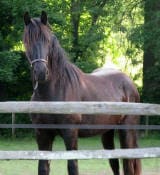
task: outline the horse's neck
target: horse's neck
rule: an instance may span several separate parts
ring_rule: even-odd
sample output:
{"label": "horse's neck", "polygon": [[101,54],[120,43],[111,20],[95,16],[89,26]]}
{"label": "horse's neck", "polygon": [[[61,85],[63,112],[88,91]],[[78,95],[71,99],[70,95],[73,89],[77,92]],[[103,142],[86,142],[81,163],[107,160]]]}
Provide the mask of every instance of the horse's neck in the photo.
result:
{"label": "horse's neck", "polygon": [[61,47],[58,41],[55,37],[53,37],[53,41],[51,51],[49,57],[50,62],[49,68],[50,66],[50,70],[51,78],[54,83],[55,84],[59,83],[60,85],[64,84],[64,86],[67,86],[67,84],[65,84],[69,82],[72,83],[80,76],[81,72],[76,66],[69,62],[69,61],[64,50]]}
{"label": "horse's neck", "polygon": [[69,61],[65,53],[59,44],[57,40],[52,44],[52,47],[49,53],[50,53],[48,57],[49,76],[49,80],[46,82],[38,85],[38,87],[36,91],[37,96],[41,96],[42,98],[46,98],[58,100],[64,99],[66,97],[66,93],[69,91],[74,92],[74,89],[77,89],[76,86],[78,87],[80,78],[82,72],[75,66],[71,63]]}
{"label": "horse's neck", "polygon": [[67,97],[68,95],[67,94],[68,90],[66,89],[70,89],[68,84],[61,84],[62,82],[57,80],[56,82],[51,81],[41,84],[39,84],[37,89],[34,91],[34,95],[36,98],[36,100],[43,101],[64,101]]}

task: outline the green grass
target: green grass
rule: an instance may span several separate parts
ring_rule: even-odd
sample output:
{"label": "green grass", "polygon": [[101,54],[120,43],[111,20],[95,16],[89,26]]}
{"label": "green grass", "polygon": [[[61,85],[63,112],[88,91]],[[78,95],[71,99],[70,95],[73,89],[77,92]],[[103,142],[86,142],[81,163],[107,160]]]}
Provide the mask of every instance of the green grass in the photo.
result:
{"label": "green grass", "polygon": [[[0,175],[36,175],[37,173],[37,167],[38,161],[22,160],[12,160],[8,161],[0,161]],[[79,167],[80,175],[103,175],[107,172],[108,174],[112,174],[107,160],[79,160]],[[36,150],[37,146],[34,138],[19,138],[12,140],[14,139],[6,138],[0,138],[0,150]],[[143,159],[142,162],[143,171],[143,175],[158,175],[160,172],[160,158],[156,158],[158,159]],[[98,137],[92,137],[94,138],[83,139],[79,139],[79,149],[102,149],[102,145],[100,143],[100,138]],[[51,171],[50,175],[67,175],[67,168],[66,161],[62,160],[54,160],[56,161],[51,161]],[[160,140],[158,136],[149,136],[151,137],[144,138],[140,138],[139,143],[140,147],[159,147],[160,145]],[[57,137],[54,144],[54,150],[65,150],[63,142],[61,138]],[[116,141],[116,146],[119,147],[119,144],[117,138]]]}

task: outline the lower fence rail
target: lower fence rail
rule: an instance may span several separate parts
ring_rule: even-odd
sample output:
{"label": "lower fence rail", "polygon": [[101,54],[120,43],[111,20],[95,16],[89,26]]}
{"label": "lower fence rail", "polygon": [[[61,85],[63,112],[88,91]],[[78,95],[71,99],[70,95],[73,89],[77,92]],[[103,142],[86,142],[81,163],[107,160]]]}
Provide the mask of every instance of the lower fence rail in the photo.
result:
{"label": "lower fence rail", "polygon": [[0,128],[12,128],[12,130],[17,128],[26,129],[37,129],[35,128],[44,129],[110,129],[127,130],[131,129],[142,130],[147,130],[145,129],[152,130],[160,130],[160,125],[106,125],[100,124],[102,125],[95,124],[97,125],[85,124],[0,124]]}
{"label": "lower fence rail", "polygon": [[145,148],[125,149],[105,150],[84,150],[64,151],[0,151],[0,160],[40,160],[38,159],[45,160],[63,160],[80,159],[84,159],[82,160],[89,159],[108,159],[123,158],[127,159],[134,158],[159,158],[160,156],[160,148],[158,147],[154,147],[150,148]]}

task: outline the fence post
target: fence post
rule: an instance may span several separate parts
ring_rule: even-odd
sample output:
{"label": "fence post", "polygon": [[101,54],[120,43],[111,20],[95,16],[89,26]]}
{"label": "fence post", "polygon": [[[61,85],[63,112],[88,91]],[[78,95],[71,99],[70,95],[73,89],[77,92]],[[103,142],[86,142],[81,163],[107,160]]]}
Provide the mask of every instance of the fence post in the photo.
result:
{"label": "fence post", "polygon": [[14,126],[15,122],[15,113],[12,113],[12,138],[15,138],[15,130]]}
{"label": "fence post", "polygon": [[[149,116],[145,116],[145,125],[148,126],[149,124]],[[148,137],[149,131],[148,129],[145,129],[145,136]]]}

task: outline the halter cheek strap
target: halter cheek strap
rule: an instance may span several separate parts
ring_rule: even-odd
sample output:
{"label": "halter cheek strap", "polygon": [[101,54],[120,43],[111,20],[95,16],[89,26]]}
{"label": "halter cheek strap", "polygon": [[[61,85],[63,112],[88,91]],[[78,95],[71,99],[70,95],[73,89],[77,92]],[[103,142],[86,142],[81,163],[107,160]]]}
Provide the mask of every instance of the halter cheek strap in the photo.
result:
{"label": "halter cheek strap", "polygon": [[35,92],[38,87],[38,82],[37,80],[33,88],[34,90]]}

